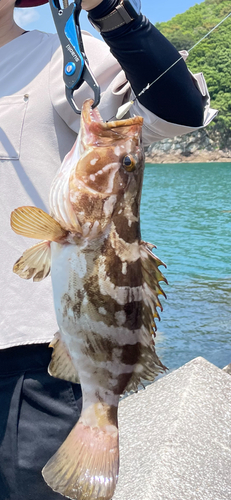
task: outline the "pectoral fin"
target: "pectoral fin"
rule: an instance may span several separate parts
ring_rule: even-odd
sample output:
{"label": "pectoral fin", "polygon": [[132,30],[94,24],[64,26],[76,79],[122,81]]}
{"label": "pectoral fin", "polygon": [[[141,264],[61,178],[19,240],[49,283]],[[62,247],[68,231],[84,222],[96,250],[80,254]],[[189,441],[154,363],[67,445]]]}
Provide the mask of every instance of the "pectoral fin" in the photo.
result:
{"label": "pectoral fin", "polygon": [[50,345],[53,349],[52,358],[48,368],[48,373],[54,377],[66,380],[75,383],[79,383],[79,379],[78,374],[73,364],[72,360],[68,351],[66,347],[62,341],[59,332],[57,332],[53,340]]}
{"label": "pectoral fin", "polygon": [[33,281],[40,281],[46,277],[50,272],[50,263],[51,259],[50,242],[48,241],[43,241],[39,243],[26,250],[20,258],[15,264],[13,268],[14,273],[18,274],[22,279],[28,279],[33,278]]}
{"label": "pectoral fin", "polygon": [[60,224],[48,214],[41,209],[34,207],[24,206],[26,207],[20,207],[14,210],[11,214],[11,226],[14,231],[18,234],[31,238],[53,241],[59,241],[64,238],[67,234],[66,230],[62,228]]}

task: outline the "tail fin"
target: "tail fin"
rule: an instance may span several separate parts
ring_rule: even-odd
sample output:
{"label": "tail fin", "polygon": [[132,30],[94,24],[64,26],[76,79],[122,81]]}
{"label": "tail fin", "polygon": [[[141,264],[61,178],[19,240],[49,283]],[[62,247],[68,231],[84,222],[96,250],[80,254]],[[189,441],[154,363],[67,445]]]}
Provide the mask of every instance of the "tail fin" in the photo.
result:
{"label": "tail fin", "polygon": [[42,472],[44,478],[48,485],[55,491],[71,499],[84,500],[110,500],[113,496],[118,476],[119,462],[118,435],[118,428],[109,421],[107,426],[100,427],[93,427],[84,424],[83,419],[81,418],[57,452],[47,463]]}

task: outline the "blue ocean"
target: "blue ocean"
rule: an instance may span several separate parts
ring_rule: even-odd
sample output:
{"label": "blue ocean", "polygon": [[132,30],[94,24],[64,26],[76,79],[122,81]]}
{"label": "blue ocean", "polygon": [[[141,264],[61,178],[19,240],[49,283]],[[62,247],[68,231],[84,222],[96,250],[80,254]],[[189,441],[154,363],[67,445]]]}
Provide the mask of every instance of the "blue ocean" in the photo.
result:
{"label": "blue ocean", "polygon": [[222,368],[231,362],[231,189],[231,163],[208,163],[204,164],[146,164],[141,205],[141,222],[142,238],[156,245],[155,253],[167,265],[167,269],[161,268],[170,285],[162,284],[168,299],[161,298],[163,309],[158,327],[156,342],[157,353],[170,371],[179,367],[197,356],[202,356],[219,367]]}

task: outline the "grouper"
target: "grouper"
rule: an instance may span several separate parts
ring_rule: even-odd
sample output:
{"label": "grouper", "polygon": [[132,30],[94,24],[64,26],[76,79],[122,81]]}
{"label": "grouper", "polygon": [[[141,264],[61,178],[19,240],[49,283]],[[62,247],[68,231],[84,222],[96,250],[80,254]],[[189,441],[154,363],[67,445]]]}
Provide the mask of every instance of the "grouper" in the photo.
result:
{"label": "grouper", "polygon": [[144,166],[144,154],[142,144],[142,118],[138,116],[123,120],[104,123],[97,109],[91,109],[92,101],[88,100],[83,104],[80,132],[72,149],[66,156],[51,186],[50,195],[50,215],[35,207],[21,207],[14,210],[11,216],[11,226],[16,233],[42,241],[25,251],[14,266],[14,270],[21,278],[39,281],[51,274],[54,303],[59,330],[51,344],[53,352],[48,371],[52,376],[81,384],[83,399],[82,412],[79,420],[62,445],[46,464],[42,472],[44,479],[53,490],[71,499],[84,500],[110,500],[114,492],[119,472],[119,442],[117,413],[120,396],[126,391],[136,390],[141,380],[153,381],[156,375],[165,369],[155,351],[154,336],[156,328],[155,320],[158,316],[157,307],[162,308],[158,296],[164,293],[158,282],[166,280],[159,269],[162,263],[152,252],[154,245],[141,241],[140,220],[140,205]]}

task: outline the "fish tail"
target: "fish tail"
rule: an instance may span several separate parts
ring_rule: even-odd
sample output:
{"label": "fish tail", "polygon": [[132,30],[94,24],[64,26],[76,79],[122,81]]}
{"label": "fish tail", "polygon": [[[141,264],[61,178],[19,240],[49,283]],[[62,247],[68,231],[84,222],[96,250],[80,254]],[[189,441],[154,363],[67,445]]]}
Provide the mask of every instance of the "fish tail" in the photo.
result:
{"label": "fish tail", "polygon": [[[87,420],[82,413],[80,419],[56,453],[48,462],[45,466],[42,472],[44,478],[47,484],[55,491],[69,498],[79,500],[111,500],[115,489],[118,476],[119,462],[118,433],[117,422],[112,423],[110,416],[113,412],[107,406],[108,420],[106,413],[97,426],[89,425],[89,415],[91,417],[88,407],[87,414]],[[92,409],[92,420],[95,420],[95,404]]]}

